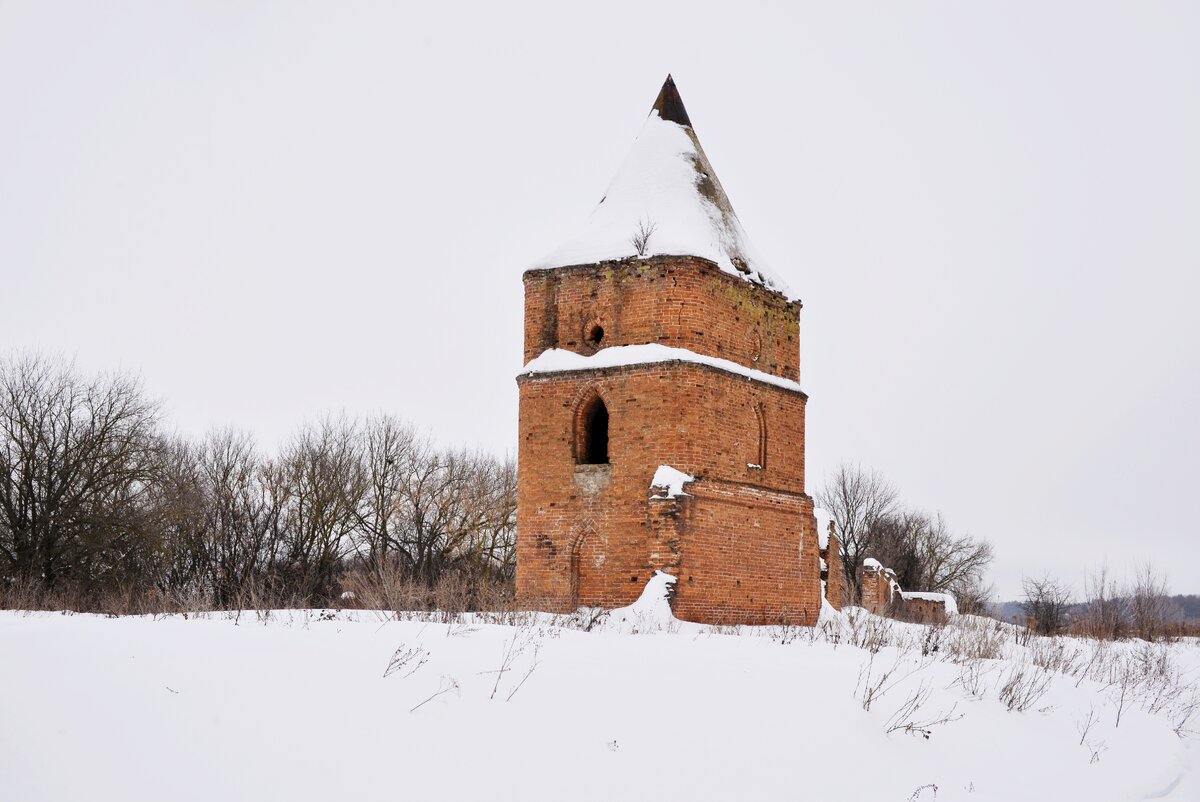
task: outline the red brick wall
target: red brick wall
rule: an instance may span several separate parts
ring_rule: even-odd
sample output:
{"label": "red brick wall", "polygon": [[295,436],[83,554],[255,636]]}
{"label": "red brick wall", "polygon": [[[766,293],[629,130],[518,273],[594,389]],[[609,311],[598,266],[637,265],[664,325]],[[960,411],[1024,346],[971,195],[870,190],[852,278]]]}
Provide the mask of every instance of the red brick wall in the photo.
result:
{"label": "red brick wall", "polygon": [[840,610],[845,603],[845,580],[840,543],[834,532],[829,533],[828,547],[822,554],[826,562],[827,569],[826,598],[834,608]]}
{"label": "red brick wall", "polygon": [[693,498],[681,500],[689,513],[681,517],[678,532],[681,549],[674,574],[678,577],[674,604],[675,616],[686,620],[716,623],[766,623],[814,624],[820,608],[819,565],[811,498],[736,483],[705,481],[688,486]]}
{"label": "red brick wall", "polygon": [[[665,363],[520,377],[517,597],[528,606],[564,611],[579,605],[614,607],[634,602],[655,568],[679,576],[673,605],[680,618],[715,623],[815,622],[820,600],[817,546],[811,499],[804,492],[804,395],[693,363]],[[605,331],[602,346],[658,342],[730,359],[793,379],[798,376],[798,305],[722,272],[703,260],[672,258],[526,273],[526,360],[553,346],[588,353],[581,340],[589,321],[599,320]],[[609,465],[576,465],[579,411],[597,393],[609,412]],[[697,477],[680,500],[649,500],[651,478],[662,463]],[[766,464],[760,470],[747,465],[760,462],[765,421]],[[749,331],[763,331],[762,346],[744,335]]]}
{"label": "red brick wall", "polygon": [[594,324],[599,323],[605,332],[600,346],[658,343],[730,360],[775,375],[799,381],[799,302],[790,302],[780,294],[765,291],[701,258],[667,256],[525,272],[525,362],[552,347],[588,354],[596,349],[585,338]]}
{"label": "red brick wall", "polygon": [[[657,466],[665,463],[692,475],[702,474],[709,478],[752,483],[800,494],[804,493],[804,442],[805,396],[695,363],[659,363],[618,368],[520,376],[519,477],[541,485],[551,501],[563,499],[571,492],[576,417],[593,392],[599,393],[609,412],[609,454],[616,482],[632,476],[648,494],[649,483]],[[760,453],[760,409],[767,428],[767,462],[764,468],[751,468]]]}
{"label": "red brick wall", "polygon": [[944,602],[927,599],[912,598],[903,600],[897,613],[897,617],[910,621],[928,624],[939,624],[946,623],[948,619]]}
{"label": "red brick wall", "polygon": [[859,571],[860,582],[862,593],[860,606],[873,613],[880,614],[886,614],[891,606],[892,599],[891,580],[884,570],[860,566]]}

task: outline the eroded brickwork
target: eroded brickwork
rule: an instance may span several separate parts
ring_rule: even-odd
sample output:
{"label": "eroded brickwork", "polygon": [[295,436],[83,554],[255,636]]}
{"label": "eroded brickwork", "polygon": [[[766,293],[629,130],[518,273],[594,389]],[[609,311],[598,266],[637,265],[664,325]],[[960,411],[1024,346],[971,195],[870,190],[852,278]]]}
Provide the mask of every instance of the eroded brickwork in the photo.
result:
{"label": "eroded brickwork", "polygon": [[896,617],[909,621],[927,624],[943,624],[947,622],[948,618],[945,602],[930,599],[914,598],[902,599],[901,609],[896,612]]}
{"label": "eroded brickwork", "polygon": [[[692,362],[669,363],[519,376],[520,412],[517,591],[522,604],[562,612],[580,605],[614,607],[632,603],[655,568],[678,576],[673,605],[678,618],[711,623],[814,623],[821,603],[816,524],[804,484],[804,394]],[[587,354],[603,347],[657,342],[731,360],[776,375],[798,380],[798,304],[720,270],[707,261],[688,257],[659,258],[526,273],[526,361],[555,346]],[[580,464],[581,418],[598,397],[608,413],[608,464]],[[650,482],[659,465],[669,465],[697,478],[680,498],[650,498]],[[604,331],[598,347],[586,338],[597,325]]]}
{"label": "eroded brickwork", "polygon": [[928,594],[939,598],[922,598],[920,594],[905,593],[896,581],[895,573],[875,560],[865,560],[858,573],[861,587],[861,606],[870,612],[880,615],[885,615],[902,620],[928,624],[945,624],[949,616],[945,594]]}
{"label": "eroded brickwork", "polygon": [[870,612],[878,614],[887,614],[892,604],[893,599],[892,578],[890,572],[877,563],[860,565],[859,574],[861,590],[861,606]]}
{"label": "eroded brickwork", "polygon": [[673,607],[678,618],[715,623],[811,623],[819,611],[820,588],[817,573],[801,569],[816,562],[816,531],[806,531],[804,522],[811,519],[811,500],[806,497],[733,482],[706,480],[688,484],[688,496],[650,501],[651,516],[661,522],[649,557],[653,566],[678,576]]}
{"label": "eroded brickwork", "polygon": [[[700,258],[663,256],[526,272],[525,277],[525,362],[552,347],[588,354],[603,346],[655,343],[728,359],[758,370],[799,381],[799,302],[789,302],[784,296],[762,290]],[[588,339],[598,325],[604,332],[599,346]]]}
{"label": "eroded brickwork", "polygon": [[825,561],[827,567],[826,574],[826,588],[825,597],[835,609],[840,610],[846,602],[845,597],[845,580],[840,543],[830,523],[831,530],[828,537],[828,546],[820,552],[821,556]]}

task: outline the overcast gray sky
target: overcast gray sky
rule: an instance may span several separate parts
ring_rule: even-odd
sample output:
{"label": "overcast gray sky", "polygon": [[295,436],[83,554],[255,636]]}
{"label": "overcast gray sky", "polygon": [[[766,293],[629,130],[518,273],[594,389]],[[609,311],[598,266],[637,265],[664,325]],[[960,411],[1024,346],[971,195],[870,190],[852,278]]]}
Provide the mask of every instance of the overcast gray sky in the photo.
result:
{"label": "overcast gray sky", "polygon": [[809,490],[842,459],[881,469],[913,505],[944,511],[953,527],[995,541],[1000,595],[1016,596],[1022,574],[1050,570],[1081,586],[1084,572],[1106,560],[1119,574],[1140,559],[1158,563],[1177,592],[1198,592],[1200,400],[1200,5],[1191,2],[659,3],[545,3],[6,2],[0,14],[0,347],[67,353],[84,367],[134,370],[185,434],[232,423],[252,430],[272,450],[298,422],[327,410],[402,414],[446,442],[515,453],[523,269],[574,231],[595,204],[638,131],[666,73],[673,72],[703,145],[756,247],[802,297],[802,383],[808,393]]}

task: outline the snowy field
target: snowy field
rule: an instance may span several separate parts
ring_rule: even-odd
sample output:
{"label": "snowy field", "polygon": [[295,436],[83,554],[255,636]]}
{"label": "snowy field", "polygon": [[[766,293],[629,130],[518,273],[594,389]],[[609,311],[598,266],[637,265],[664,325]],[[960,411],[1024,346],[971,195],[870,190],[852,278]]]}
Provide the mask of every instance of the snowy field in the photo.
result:
{"label": "snowy field", "polygon": [[649,590],[642,603],[603,618],[508,614],[497,624],[478,617],[399,621],[369,612],[298,611],[118,619],[61,613],[0,613],[0,800],[44,800],[657,799],[1014,800],[1200,800],[1199,741],[1175,732],[1194,705],[1200,646],[1194,641],[1163,646],[1023,638],[1010,626],[963,616],[944,629],[898,624],[865,615],[831,616],[822,628],[717,629],[672,621]]}

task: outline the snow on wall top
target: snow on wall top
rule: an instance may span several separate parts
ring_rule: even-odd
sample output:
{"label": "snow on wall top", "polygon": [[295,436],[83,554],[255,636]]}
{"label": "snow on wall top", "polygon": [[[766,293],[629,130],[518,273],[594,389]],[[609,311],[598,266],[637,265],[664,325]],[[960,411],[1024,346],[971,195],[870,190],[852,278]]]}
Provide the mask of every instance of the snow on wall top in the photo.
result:
{"label": "snow on wall top", "polygon": [[589,356],[563,349],[548,349],[525,365],[520,374],[529,375],[540,373],[563,372],[679,361],[706,365],[755,380],[802,393],[798,382],[746,367],[729,360],[695,353],[687,349],[652,343],[604,348]]}
{"label": "snow on wall top", "polygon": [[673,498],[683,495],[689,495],[683,489],[684,484],[694,481],[695,477],[687,474],[669,465],[660,465],[657,469],[651,482],[650,491],[650,498],[662,499],[667,498]]}
{"label": "snow on wall top", "polygon": [[864,568],[876,570],[882,570],[883,566],[876,558],[867,558],[863,560],[862,565]]}
{"label": "snow on wall top", "polygon": [[693,130],[670,75],[631,150],[601,200],[579,233],[532,266],[536,269],[591,263],[639,256],[690,255],[711,260],[723,270],[795,299],[785,282],[773,273],[751,244]]}
{"label": "snow on wall top", "polygon": [[901,591],[901,595],[905,600],[912,599],[919,599],[943,603],[947,614],[957,614],[958,610],[956,600],[951,594],[939,592],[925,592]]}

